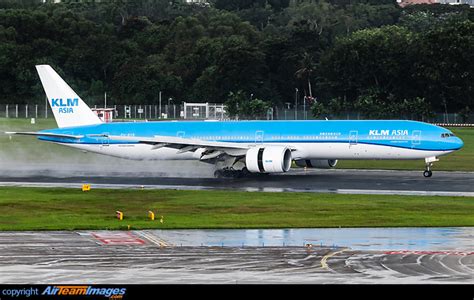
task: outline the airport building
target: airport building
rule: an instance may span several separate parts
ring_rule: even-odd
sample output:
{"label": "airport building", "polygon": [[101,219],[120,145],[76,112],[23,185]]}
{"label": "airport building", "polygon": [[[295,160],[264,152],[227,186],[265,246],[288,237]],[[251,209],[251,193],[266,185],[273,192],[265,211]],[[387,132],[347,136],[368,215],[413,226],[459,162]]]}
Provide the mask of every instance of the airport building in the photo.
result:
{"label": "airport building", "polygon": [[116,109],[114,108],[93,108],[91,109],[103,122],[108,123],[113,122],[114,113],[115,115],[116,113]]}

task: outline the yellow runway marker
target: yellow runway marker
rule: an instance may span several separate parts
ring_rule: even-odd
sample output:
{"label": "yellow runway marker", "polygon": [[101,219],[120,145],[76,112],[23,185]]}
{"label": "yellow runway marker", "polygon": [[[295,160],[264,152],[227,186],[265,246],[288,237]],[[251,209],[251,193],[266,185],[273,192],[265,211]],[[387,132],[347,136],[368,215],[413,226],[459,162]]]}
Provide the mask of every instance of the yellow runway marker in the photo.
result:
{"label": "yellow runway marker", "polygon": [[148,218],[153,221],[154,219],[155,221],[155,215],[153,211],[148,211]]}

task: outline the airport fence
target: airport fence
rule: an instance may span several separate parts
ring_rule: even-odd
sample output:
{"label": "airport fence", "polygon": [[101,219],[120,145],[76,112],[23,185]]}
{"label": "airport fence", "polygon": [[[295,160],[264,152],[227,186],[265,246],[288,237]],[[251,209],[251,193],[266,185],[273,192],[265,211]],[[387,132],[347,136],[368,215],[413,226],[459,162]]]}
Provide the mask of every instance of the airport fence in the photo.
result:
{"label": "airport fence", "polygon": [[[281,120],[323,120],[327,118],[329,120],[364,120],[371,119],[358,112],[346,112],[338,114],[330,114],[318,117],[312,116],[311,112],[300,110],[295,113],[295,109],[280,109],[274,115],[274,119]],[[474,126],[474,113],[469,115],[467,118],[456,113],[435,113],[431,118],[420,118],[416,115],[401,115],[390,118],[391,119],[408,120],[421,121],[436,124],[446,124],[455,125],[462,124],[472,126]]]}
{"label": "airport fence", "polygon": [[[194,119],[229,120],[224,105],[220,104],[204,103],[187,103],[183,102],[183,104],[147,105],[112,105],[107,108],[114,108],[113,116],[115,121],[138,120],[158,120],[163,119],[177,120],[182,119],[190,120]],[[363,114],[356,112],[348,112],[335,115],[329,115],[317,118],[313,117],[309,110],[298,109],[298,110],[274,107],[270,109],[267,113],[256,119],[277,120],[314,120],[318,119],[341,120],[360,120],[367,119]],[[0,104],[0,118],[53,118],[53,114],[49,105],[42,104]],[[419,119],[415,115],[401,116],[391,119],[397,119],[414,120],[446,125],[465,126],[474,126],[474,113],[469,115],[467,119],[459,114],[452,113],[448,114],[444,113],[437,113],[432,118],[426,119]],[[92,108],[101,109],[97,105]]]}
{"label": "airport fence", "polygon": [[[53,114],[49,105],[29,104],[0,104],[0,118],[53,118]],[[119,119],[160,119],[159,105],[114,105],[107,108],[114,108],[114,118]],[[181,118],[181,109],[180,105],[165,105],[161,107],[161,118],[168,119],[177,119]],[[95,105],[90,108],[100,108]]]}
{"label": "airport fence", "polygon": [[[169,104],[161,105],[117,105],[107,106],[108,109],[113,108],[113,116],[115,120],[128,120],[126,119],[143,120],[174,119],[209,119],[224,120],[228,118],[225,112],[225,108],[223,104],[204,103],[184,103],[180,105]],[[53,118],[53,114],[49,105],[33,104],[0,104],[0,118]],[[90,108],[99,109],[103,108],[95,105]]]}

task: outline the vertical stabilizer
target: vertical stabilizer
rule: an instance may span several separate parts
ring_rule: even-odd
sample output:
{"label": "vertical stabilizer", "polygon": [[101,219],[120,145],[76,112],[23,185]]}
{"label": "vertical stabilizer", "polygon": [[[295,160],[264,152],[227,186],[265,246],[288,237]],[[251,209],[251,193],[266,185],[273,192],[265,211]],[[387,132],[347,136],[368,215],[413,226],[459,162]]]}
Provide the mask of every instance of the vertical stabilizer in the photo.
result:
{"label": "vertical stabilizer", "polygon": [[49,65],[37,65],[36,68],[52,110],[59,128],[66,127],[81,126],[99,124],[103,122],[98,117],[72,89]]}

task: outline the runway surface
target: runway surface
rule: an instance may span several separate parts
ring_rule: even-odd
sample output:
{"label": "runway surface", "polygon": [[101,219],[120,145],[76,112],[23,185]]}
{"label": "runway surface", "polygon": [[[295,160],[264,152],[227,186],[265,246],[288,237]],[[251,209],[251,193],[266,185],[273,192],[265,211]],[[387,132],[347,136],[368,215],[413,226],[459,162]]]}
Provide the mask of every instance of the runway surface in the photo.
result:
{"label": "runway surface", "polygon": [[[204,231],[170,231],[165,236],[160,230],[137,231],[27,232],[0,232],[0,283],[16,284],[39,283],[71,284],[76,283],[98,284],[169,283],[379,283],[390,284],[413,283],[449,283],[472,284],[474,277],[474,254],[472,246],[473,228],[447,228],[441,229],[428,229],[428,239],[415,228],[411,243],[409,237],[398,241],[397,236],[409,234],[411,229],[403,229],[395,235],[393,229],[364,229],[342,229],[340,236],[345,236],[344,231],[351,231],[352,238],[346,236],[349,245],[320,245],[307,243],[300,246],[293,244],[306,243],[308,238],[314,241],[334,234],[326,229],[258,230],[216,231],[212,233]],[[369,238],[375,247],[394,242],[390,250],[373,250],[367,246],[357,246],[357,238]],[[209,237],[219,244],[195,245],[209,240],[204,237]],[[251,241],[266,242],[268,246],[253,246]],[[410,243],[424,250],[407,249]],[[448,246],[443,246],[443,241],[449,240]],[[275,245],[286,240],[287,244]]]}
{"label": "runway surface", "polygon": [[[53,283],[57,284],[88,283],[102,284],[159,283],[379,283],[387,284],[418,283],[449,283],[472,284],[474,277],[474,228],[419,228],[367,229],[302,229],[280,230],[211,230],[163,231],[157,230],[135,231],[25,232],[0,232],[0,283]],[[0,172],[0,186],[53,186],[78,188],[84,183],[91,183],[93,188],[146,188],[203,190],[224,189],[277,192],[316,192],[382,194],[474,196],[474,173],[454,172],[435,172],[432,178],[424,178],[420,171],[324,170],[294,170],[285,174],[236,179],[218,179],[200,176],[198,167],[191,176],[187,173],[172,176],[156,171],[131,170],[101,172],[97,166],[92,171],[83,166],[80,171],[68,169],[61,172],[51,171],[40,166],[35,170],[17,170],[12,166]]]}
{"label": "runway surface", "polygon": [[296,169],[284,174],[272,175],[261,175],[248,178],[230,179],[205,178],[195,177],[164,177],[159,174],[125,172],[121,173],[108,173],[98,177],[96,173],[87,174],[79,173],[75,176],[69,176],[75,172],[58,176],[53,173],[37,174],[30,176],[24,173],[17,174],[13,173],[0,175],[0,185],[7,186],[30,186],[79,187],[84,183],[92,184],[92,188],[143,188],[197,190],[230,189],[249,191],[288,192],[321,192],[355,194],[385,194],[418,195],[465,196],[474,196],[474,172],[435,172],[432,178],[424,178],[421,171],[392,171],[370,170],[310,170]]}

